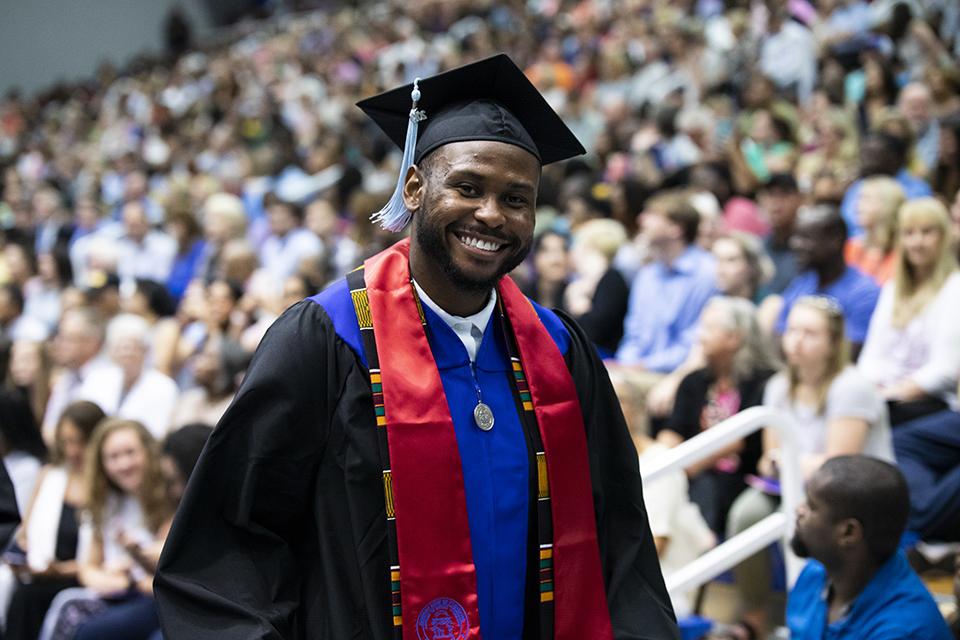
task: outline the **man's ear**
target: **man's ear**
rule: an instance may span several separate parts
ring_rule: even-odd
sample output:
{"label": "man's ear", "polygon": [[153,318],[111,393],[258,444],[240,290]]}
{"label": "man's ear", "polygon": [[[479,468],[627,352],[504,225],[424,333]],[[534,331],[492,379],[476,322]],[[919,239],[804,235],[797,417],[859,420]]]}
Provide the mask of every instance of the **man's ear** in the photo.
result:
{"label": "man's ear", "polygon": [[425,177],[422,171],[415,165],[411,165],[408,170],[405,178],[402,193],[404,204],[409,211],[416,212],[422,204],[425,185]]}
{"label": "man's ear", "polygon": [[861,543],[864,539],[863,525],[860,521],[854,518],[845,518],[836,524],[837,540],[841,548],[849,548],[854,545]]}

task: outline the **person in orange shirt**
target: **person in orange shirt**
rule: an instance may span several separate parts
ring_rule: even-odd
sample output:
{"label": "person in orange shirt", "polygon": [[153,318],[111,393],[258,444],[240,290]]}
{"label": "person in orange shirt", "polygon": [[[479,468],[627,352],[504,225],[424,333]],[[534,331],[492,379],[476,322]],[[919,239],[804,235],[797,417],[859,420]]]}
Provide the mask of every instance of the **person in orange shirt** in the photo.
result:
{"label": "person in orange shirt", "polygon": [[844,252],[846,262],[868,275],[882,285],[892,276],[895,265],[896,224],[897,212],[905,200],[905,194],[897,181],[884,175],[865,179],[857,204],[857,215],[859,224],[863,230],[863,235],[848,240]]}

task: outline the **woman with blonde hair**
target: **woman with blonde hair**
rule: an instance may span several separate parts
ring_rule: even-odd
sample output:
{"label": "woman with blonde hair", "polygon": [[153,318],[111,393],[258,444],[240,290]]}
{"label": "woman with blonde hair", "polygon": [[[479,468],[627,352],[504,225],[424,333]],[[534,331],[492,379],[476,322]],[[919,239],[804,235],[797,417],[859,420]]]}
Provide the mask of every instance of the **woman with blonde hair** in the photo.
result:
{"label": "woman with blonde hair", "polygon": [[[893,462],[893,448],[886,407],[876,388],[849,363],[849,344],[845,338],[844,317],[839,304],[830,297],[806,296],[798,299],[791,308],[782,340],[786,367],[770,379],[764,392],[763,405],[778,410],[789,421],[792,445],[783,455],[797,455],[803,478],[809,478],[824,461],[837,455],[864,454]],[[764,479],[747,488],[736,500],[731,508],[727,526],[728,538],[740,533],[774,512],[779,506],[779,491],[775,489],[781,452],[779,439],[772,430],[763,433],[763,453],[757,466]],[[767,622],[766,616],[771,575],[769,554],[764,550],[738,564],[734,572],[743,607],[741,625],[731,637],[765,637]]]}
{"label": "woman with blonde hair", "polygon": [[612,219],[600,218],[586,221],[574,230],[570,258],[575,277],[565,289],[565,307],[575,318],[593,343],[598,346],[602,355],[612,355],[623,336],[623,324],[627,309],[629,296],[629,287],[624,277],[612,264],[621,246],[627,242],[627,233],[622,224]]}
{"label": "woman with blonde hair", "polygon": [[956,391],[960,366],[960,324],[957,320],[955,306],[960,298],[960,274],[954,250],[950,217],[945,206],[935,198],[920,198],[906,203],[900,208],[898,230],[900,247],[893,279],[884,286],[870,324],[858,367],[863,375],[878,385],[890,408],[891,420],[894,425],[957,405]]}
{"label": "woman with blonde hair", "polygon": [[892,276],[896,262],[897,212],[906,200],[903,189],[897,181],[887,176],[874,176],[863,180],[857,204],[857,221],[863,231],[863,235],[849,239],[845,247],[844,254],[847,263],[874,278],[881,286]]}
{"label": "woman with blonde hair", "polygon": [[110,419],[101,423],[91,436],[87,452],[86,475],[87,501],[82,520],[80,535],[84,549],[79,560],[78,576],[81,587],[64,591],[57,595],[46,618],[41,638],[68,638],[85,639],[115,637],[147,637],[159,627],[152,591],[153,574],[173,515],[161,468],[159,445],[147,429],[139,422],[121,419]]}

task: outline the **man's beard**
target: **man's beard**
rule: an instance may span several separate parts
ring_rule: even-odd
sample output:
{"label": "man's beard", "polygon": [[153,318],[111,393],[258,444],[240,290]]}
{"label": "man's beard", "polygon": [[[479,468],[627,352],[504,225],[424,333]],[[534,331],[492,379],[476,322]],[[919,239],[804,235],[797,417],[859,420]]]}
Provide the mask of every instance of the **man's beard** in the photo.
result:
{"label": "man's beard", "polygon": [[795,532],[790,542],[791,549],[795,555],[801,558],[810,558],[810,550],[799,534],[799,532]]}
{"label": "man's beard", "polygon": [[[499,270],[490,278],[478,279],[467,274],[454,263],[444,242],[445,234],[445,229],[439,225],[428,222],[425,215],[416,226],[416,239],[419,245],[426,255],[438,264],[447,278],[459,288],[469,291],[486,292],[493,288],[501,278],[521,264],[532,246],[529,241],[522,245],[510,244],[518,247],[504,262]],[[429,204],[425,201],[422,211],[429,208]]]}

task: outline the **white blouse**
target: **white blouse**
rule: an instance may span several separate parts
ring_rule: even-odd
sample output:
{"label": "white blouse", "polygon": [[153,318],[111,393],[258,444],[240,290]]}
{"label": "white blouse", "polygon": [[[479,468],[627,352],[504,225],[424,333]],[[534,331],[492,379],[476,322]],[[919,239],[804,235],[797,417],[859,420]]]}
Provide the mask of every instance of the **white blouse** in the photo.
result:
{"label": "white blouse", "polygon": [[957,312],[960,307],[960,272],[955,272],[949,277],[933,300],[905,328],[895,328],[892,321],[895,302],[895,284],[892,280],[884,286],[871,319],[866,339],[857,366],[863,375],[880,387],[888,386],[909,378],[929,394],[943,399],[956,408],[957,404],[956,390],[960,373],[960,319]]}

